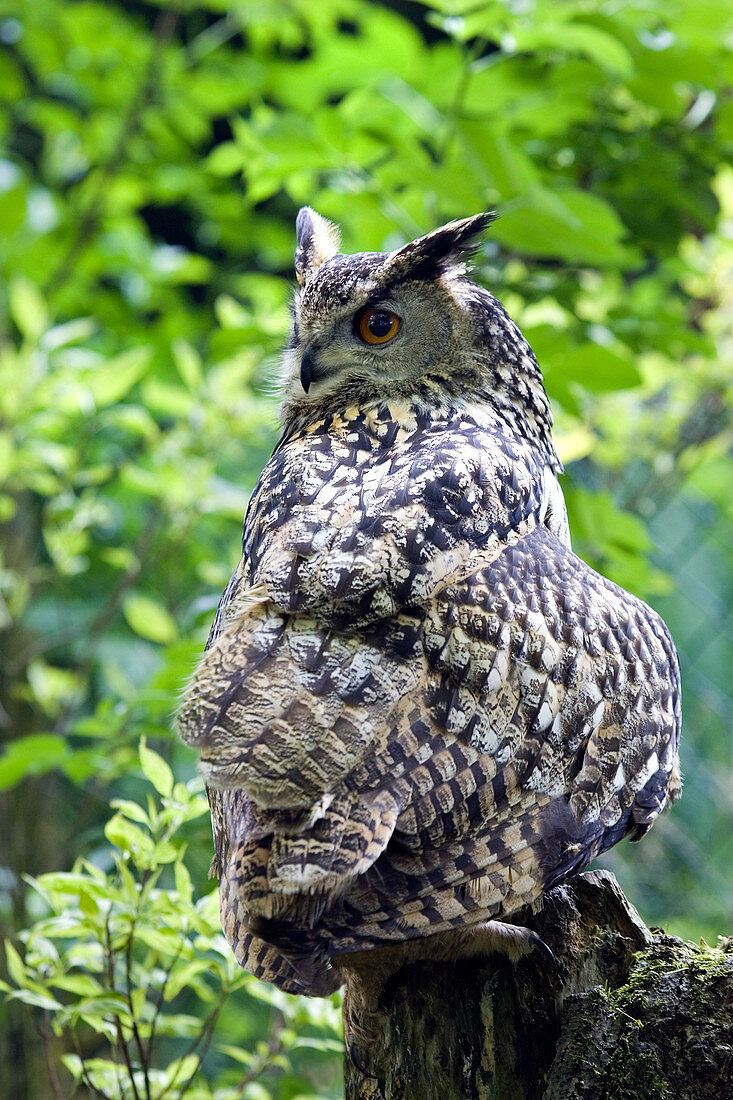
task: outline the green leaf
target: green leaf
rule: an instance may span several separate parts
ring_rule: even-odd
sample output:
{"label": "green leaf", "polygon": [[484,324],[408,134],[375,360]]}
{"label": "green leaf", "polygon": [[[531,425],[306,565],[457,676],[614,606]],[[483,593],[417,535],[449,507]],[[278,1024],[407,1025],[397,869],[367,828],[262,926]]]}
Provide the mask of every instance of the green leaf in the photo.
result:
{"label": "green leaf", "polygon": [[90,318],[78,318],[71,321],[57,325],[45,331],[41,340],[41,345],[45,351],[50,351],[83,341],[92,335],[95,330],[95,322]]}
{"label": "green leaf", "polygon": [[331,1052],[341,1054],[343,1050],[343,1044],[340,1040],[323,1037],[312,1037],[300,1036],[295,1038],[291,1048],[300,1048],[313,1049],[325,1053]]}
{"label": "green leaf", "polygon": [[234,1060],[238,1063],[247,1066],[251,1065],[257,1057],[255,1053],[237,1046],[226,1044],[219,1044],[216,1049]]}
{"label": "green leaf", "polygon": [[174,782],[173,772],[167,763],[158,753],[147,747],[145,736],[140,742],[140,759],[143,772],[149,781],[160,794],[169,799],[172,793]]}
{"label": "green leaf", "polygon": [[543,370],[548,392],[567,408],[574,409],[579,385],[586,391],[597,393],[628,389],[639,385],[642,380],[639,369],[629,351],[618,343],[606,346],[591,340],[577,342],[568,331],[555,325],[543,324],[535,327],[525,326],[524,333],[531,345]]}
{"label": "green leaf", "polygon": [[44,299],[37,285],[23,275],[15,275],[10,282],[9,304],[11,316],[22,335],[31,342],[37,341],[49,326],[49,316]]}
{"label": "green leaf", "polygon": [[597,27],[580,22],[548,21],[538,25],[519,28],[514,32],[517,50],[542,50],[549,47],[564,53],[577,53],[587,56],[599,66],[615,75],[628,78],[634,73],[634,60],[628,48],[615,36]]}
{"label": "green leaf", "polygon": [[26,969],[22,959],[17,951],[10,941],[6,939],[5,944],[6,962],[9,975],[14,982],[21,987],[26,984]]}
{"label": "green leaf", "polygon": [[177,893],[187,902],[191,902],[193,895],[193,886],[189,872],[180,857],[175,863],[174,868],[175,884]]}
{"label": "green leaf", "polygon": [[172,349],[175,363],[181,377],[190,390],[195,390],[201,384],[203,377],[201,357],[193,346],[182,338],[178,338],[172,342]]}
{"label": "green leaf", "polygon": [[81,1058],[77,1054],[61,1054],[61,1062],[72,1076],[76,1083],[80,1082],[82,1078],[84,1068],[84,1064]]}
{"label": "green leaf", "polygon": [[171,615],[163,605],[150,597],[137,593],[130,593],[123,602],[123,613],[128,623],[136,634],[151,641],[162,644],[167,644],[175,641],[178,635],[177,626]]}
{"label": "green leaf", "polygon": [[52,1012],[61,1011],[64,1006],[57,1000],[50,995],[33,988],[23,988],[25,989],[16,990],[7,996],[9,1000],[17,1000],[30,1006]]}
{"label": "green leaf", "polygon": [[207,170],[218,176],[228,177],[235,174],[243,168],[245,161],[244,151],[234,142],[225,142],[216,146],[205,162]]}
{"label": "green leaf", "polygon": [[165,1001],[171,1001],[185,988],[191,985],[194,979],[205,973],[210,972],[210,963],[202,957],[187,962],[174,968],[165,986]]}
{"label": "green leaf", "polygon": [[178,955],[180,948],[180,934],[176,929],[162,927],[157,928],[138,926],[135,933],[136,940],[145,944],[161,954],[165,958],[172,958]]}
{"label": "green leaf", "polygon": [[84,372],[83,382],[90,392],[97,408],[104,408],[120,401],[147,372],[151,362],[152,350],[147,347],[137,347],[125,351],[91,371]]}
{"label": "green leaf", "polygon": [[501,210],[501,215],[492,228],[492,237],[523,255],[562,259],[569,262],[606,266],[632,266],[640,260],[636,251],[620,243],[627,233],[619,217],[609,204],[599,197],[583,190],[562,189],[557,191],[535,190],[513,201]]}
{"label": "green leaf", "polygon": [[194,1054],[190,1054],[169,1063],[166,1069],[166,1076],[170,1086],[183,1084],[195,1074],[200,1064],[200,1059],[198,1055]]}
{"label": "green leaf", "polygon": [[75,1006],[75,1012],[87,1020],[97,1017],[113,1016],[118,1018],[125,1023],[132,1023],[128,1004],[125,996],[113,990],[106,990],[102,994],[83,998]]}
{"label": "green leaf", "polygon": [[476,162],[485,173],[501,199],[509,199],[534,190],[540,185],[540,176],[531,159],[517,143],[504,134],[496,132],[487,119],[461,121],[460,129],[465,157],[470,161]]}
{"label": "green leaf", "polygon": [[130,800],[122,799],[114,799],[109,803],[113,808],[119,810],[123,815],[140,824],[150,827],[150,817],[144,808],[137,803]]}
{"label": "green leaf", "polygon": [[162,381],[154,377],[150,377],[143,383],[142,396],[147,408],[163,420],[174,418],[184,419],[190,415],[192,410],[195,406],[190,391],[181,386]]}
{"label": "green leaf", "polygon": [[155,864],[172,863],[179,855],[179,848],[172,841],[160,840],[154,846],[152,854],[152,858]]}
{"label": "green leaf", "polygon": [[60,766],[68,759],[69,749],[65,739],[55,734],[32,734],[9,743],[0,759],[0,790],[10,789],[28,775],[38,775]]}
{"label": "green leaf", "polygon": [[86,974],[81,974],[73,973],[58,976],[53,979],[51,984],[56,988],[84,997],[96,996],[101,992],[102,988],[99,981]]}
{"label": "green leaf", "polygon": [[124,853],[129,852],[137,861],[141,859],[148,861],[153,852],[154,844],[150,836],[117,812],[107,823],[105,827],[105,835],[109,841]]}

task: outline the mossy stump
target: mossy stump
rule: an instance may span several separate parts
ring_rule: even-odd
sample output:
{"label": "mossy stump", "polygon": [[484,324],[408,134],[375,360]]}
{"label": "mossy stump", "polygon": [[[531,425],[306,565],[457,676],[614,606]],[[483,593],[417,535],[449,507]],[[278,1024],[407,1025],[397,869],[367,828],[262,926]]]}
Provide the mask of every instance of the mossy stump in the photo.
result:
{"label": "mossy stump", "polygon": [[538,950],[515,965],[496,955],[450,963],[422,962],[407,964],[385,984],[381,998],[381,1035],[372,1048],[357,1053],[372,1077],[365,1076],[346,1058],[344,1100],[733,1100],[733,941],[723,941],[720,947],[694,947],[674,937],[650,931],[624,896],[611,872],[594,870],[549,893],[541,913],[517,921],[535,929],[557,957],[557,969]]}

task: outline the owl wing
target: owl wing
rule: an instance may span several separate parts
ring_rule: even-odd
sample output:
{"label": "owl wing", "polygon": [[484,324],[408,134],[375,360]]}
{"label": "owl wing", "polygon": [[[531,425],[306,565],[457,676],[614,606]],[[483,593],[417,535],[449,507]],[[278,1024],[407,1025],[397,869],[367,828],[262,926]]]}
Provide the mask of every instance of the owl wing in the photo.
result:
{"label": "owl wing", "polygon": [[674,647],[662,620],[646,605],[596,573],[541,525],[504,549],[494,560],[443,587],[426,615],[423,638],[428,667],[423,696],[432,727],[445,730],[444,749],[409,772],[413,796],[404,807],[387,851],[358,882],[329,921],[334,942],[341,951],[453,928],[512,913],[585,866],[593,858],[626,835],[638,840],[680,788],[677,753],[681,720],[678,666]]}
{"label": "owl wing", "polygon": [[[407,615],[388,623],[378,639],[334,632],[306,614],[284,615],[272,603],[245,590],[238,615],[230,610],[224,626],[210,644],[189,691],[179,721],[182,737],[199,748],[211,806],[222,924],[238,962],[253,974],[289,992],[325,995],[342,982],[338,972],[328,968],[328,945],[313,936],[290,951],[279,950],[254,933],[266,921],[288,918],[301,928],[313,926],[334,897],[346,892],[350,883],[378,860],[394,830],[401,805],[379,782],[364,790],[347,789],[345,778],[358,764],[383,750],[382,761],[388,761],[390,738],[402,700],[411,698],[419,682],[420,667],[392,650],[399,637],[415,646],[418,620]],[[431,751],[430,742],[412,748],[421,754]],[[441,746],[437,735],[431,747]]]}
{"label": "owl wing", "polygon": [[[223,805],[222,914],[234,951],[248,969],[291,990],[316,992],[335,980],[324,963],[336,954],[510,914],[626,835],[640,836],[678,788],[676,752],[680,720],[678,671],[674,649],[662,621],[645,605],[595,573],[546,528],[538,525],[504,548],[469,554],[421,609],[404,609],[390,619],[350,633],[305,614],[285,614],[264,600],[232,618],[205,658],[206,673],[197,677],[200,708],[193,721]],[[244,814],[242,786],[253,796]]]}
{"label": "owl wing", "polygon": [[[178,720],[183,738],[199,748],[206,782],[215,789],[244,788],[261,809],[297,812],[309,828],[321,815],[335,823],[343,813],[368,838],[366,821],[374,819],[376,836],[383,837],[382,809],[358,790],[324,808],[365,756],[389,760],[390,730],[400,721],[401,699],[413,699],[423,676],[421,637],[423,613],[438,586],[463,567],[475,552],[498,553],[508,532],[527,530],[544,506],[545,472],[530,446],[487,430],[463,413],[447,424],[417,423],[410,412],[403,427],[384,409],[350,418],[329,416],[328,422],[281,446],[262,474],[245,520],[244,557],[222,599],[206,654],[190,686]],[[353,860],[355,875],[378,853],[371,839]],[[418,751],[430,753],[435,746],[426,736]]]}

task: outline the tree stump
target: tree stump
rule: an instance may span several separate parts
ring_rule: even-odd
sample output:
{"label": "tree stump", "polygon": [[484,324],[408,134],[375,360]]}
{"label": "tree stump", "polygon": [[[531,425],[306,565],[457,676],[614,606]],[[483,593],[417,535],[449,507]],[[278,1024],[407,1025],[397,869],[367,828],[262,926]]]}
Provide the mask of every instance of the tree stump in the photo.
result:
{"label": "tree stump", "polygon": [[695,946],[646,927],[610,872],[593,870],[548,893],[542,912],[516,921],[535,930],[556,955],[557,967],[539,950],[515,964],[498,955],[448,962],[411,962],[387,980],[380,997],[380,1035],[370,1049],[357,1051],[369,1078],[346,1059],[344,1100],[733,1100],[733,941],[722,940],[719,947]]}

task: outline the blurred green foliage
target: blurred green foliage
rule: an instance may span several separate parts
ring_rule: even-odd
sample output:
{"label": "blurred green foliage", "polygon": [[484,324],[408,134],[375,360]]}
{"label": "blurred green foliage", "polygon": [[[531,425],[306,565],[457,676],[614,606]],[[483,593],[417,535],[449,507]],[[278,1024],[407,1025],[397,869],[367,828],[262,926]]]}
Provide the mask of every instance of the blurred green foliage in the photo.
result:
{"label": "blurred green foliage", "polygon": [[[206,814],[183,820],[195,800],[193,760],[171,735],[171,714],[238,553],[239,529],[249,493],[276,437],[275,363],[287,329],[295,211],[305,201],[342,224],[347,250],[386,249],[451,218],[496,206],[501,214],[477,259],[478,277],[500,297],[536,348],[553,402],[575,546],[586,559],[660,608],[679,642],[684,680],[686,797],[639,848],[612,853],[613,866],[647,919],[697,937],[725,931],[733,906],[731,881],[733,596],[731,461],[733,173],[723,167],[733,148],[733,28],[728,0],[635,0],[612,6],[599,0],[383,0],[197,0],[190,2],[0,0],[0,628],[3,634],[2,701],[0,918],[8,934],[26,927],[24,957],[9,946],[9,985],[54,998],[60,1009],[36,1001],[33,1020],[12,1001],[5,1008],[0,1090],[9,1098],[82,1095],[118,1095],[108,1063],[161,1003],[151,1096],[176,1096],[195,1067],[187,1096],[252,1097],[339,1096],[331,1007],[284,998],[232,972],[223,956],[204,973],[196,962],[216,957],[216,921],[206,873],[211,848]],[[130,942],[129,1006],[111,1003],[82,1012],[101,955],[87,954],[106,898],[112,913],[149,903],[162,938],[148,943],[134,928],[112,953],[112,978]],[[138,753],[142,735],[154,741],[176,776],[147,809]],[[172,1008],[162,992],[174,937],[191,970]],[[176,819],[162,872],[127,843],[133,825],[155,845]],[[220,995],[222,1003],[201,1068],[186,1047]],[[241,1074],[231,1075],[232,1051],[241,1051]],[[19,876],[22,870],[38,878],[40,894]],[[189,1057],[172,1085],[173,1061]]]}

